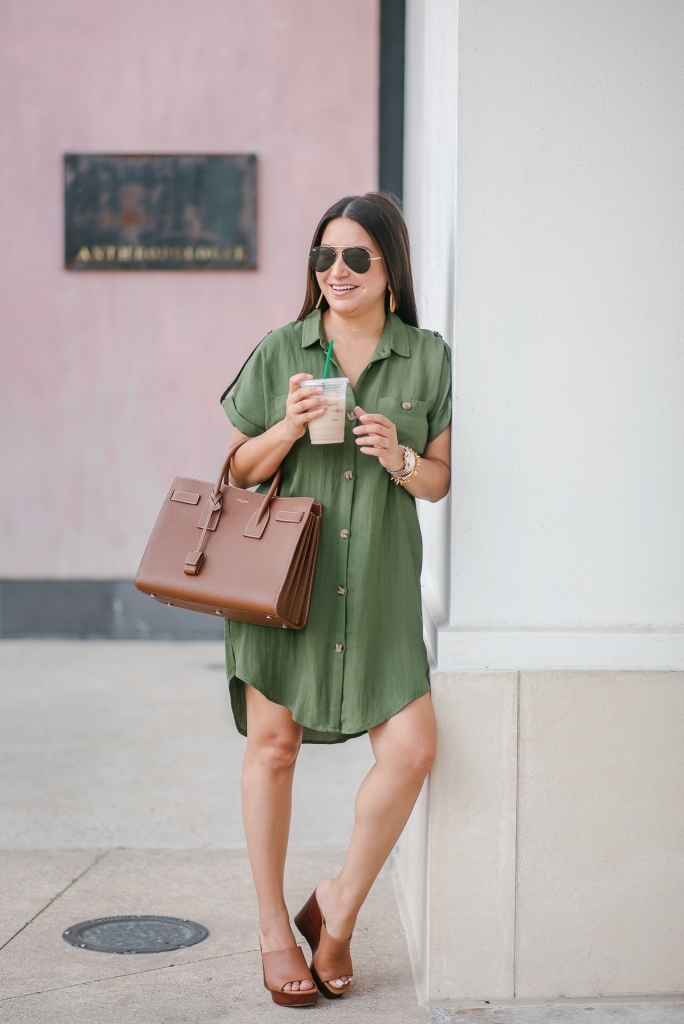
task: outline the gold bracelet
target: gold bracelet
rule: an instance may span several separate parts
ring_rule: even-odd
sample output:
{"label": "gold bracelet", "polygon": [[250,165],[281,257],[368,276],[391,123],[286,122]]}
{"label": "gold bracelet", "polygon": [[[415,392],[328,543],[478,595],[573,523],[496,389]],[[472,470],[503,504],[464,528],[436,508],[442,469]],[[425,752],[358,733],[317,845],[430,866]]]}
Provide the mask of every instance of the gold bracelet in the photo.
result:
{"label": "gold bracelet", "polygon": [[410,453],[414,458],[414,462],[410,471],[404,475],[398,476],[391,472],[390,474],[395,483],[395,484],[403,486],[405,482],[411,480],[418,472],[421,461],[421,457],[415,453],[412,449],[406,447],[405,451]]}

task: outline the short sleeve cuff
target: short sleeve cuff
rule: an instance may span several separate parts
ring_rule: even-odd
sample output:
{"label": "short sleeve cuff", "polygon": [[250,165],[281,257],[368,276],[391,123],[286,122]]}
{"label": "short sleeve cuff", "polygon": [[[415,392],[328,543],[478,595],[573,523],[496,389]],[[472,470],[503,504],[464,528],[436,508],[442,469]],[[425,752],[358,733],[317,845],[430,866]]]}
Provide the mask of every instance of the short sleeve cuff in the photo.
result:
{"label": "short sleeve cuff", "polygon": [[429,423],[428,434],[428,442],[432,441],[442,433],[447,428],[451,421],[452,413],[451,401],[450,398],[447,404],[433,420]]}
{"label": "short sleeve cuff", "polygon": [[222,400],[221,404],[229,419],[232,425],[242,433],[250,437],[254,437],[264,432],[264,429],[252,423],[241,415],[236,408],[233,396],[231,395]]}

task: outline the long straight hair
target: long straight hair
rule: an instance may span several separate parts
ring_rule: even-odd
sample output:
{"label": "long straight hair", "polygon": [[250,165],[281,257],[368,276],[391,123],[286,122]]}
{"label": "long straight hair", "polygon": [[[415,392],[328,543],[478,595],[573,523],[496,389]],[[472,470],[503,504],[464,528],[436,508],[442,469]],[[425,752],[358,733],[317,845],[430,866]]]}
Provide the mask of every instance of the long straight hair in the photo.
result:
{"label": "long straight hair", "polygon": [[[329,222],[338,218],[348,218],[360,224],[370,236],[381,254],[389,284],[396,303],[396,313],[405,324],[418,328],[418,321],[411,266],[409,237],[407,227],[397,200],[387,192],[370,192],[363,195],[346,197],[333,204],[322,217],[314,233],[311,248],[320,245],[324,231]],[[315,273],[309,265],[305,299],[297,320],[303,320],[317,305],[322,292]],[[328,309],[327,299],[322,298],[321,309]],[[385,299],[385,309],[389,311],[389,291]]]}

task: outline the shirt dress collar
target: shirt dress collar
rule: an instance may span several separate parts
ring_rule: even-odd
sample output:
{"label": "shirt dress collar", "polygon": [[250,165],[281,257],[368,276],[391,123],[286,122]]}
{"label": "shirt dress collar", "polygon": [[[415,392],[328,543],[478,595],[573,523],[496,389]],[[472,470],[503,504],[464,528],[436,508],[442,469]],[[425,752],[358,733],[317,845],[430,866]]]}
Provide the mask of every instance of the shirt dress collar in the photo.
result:
{"label": "shirt dress collar", "polygon": [[[403,321],[395,314],[389,313],[386,319],[382,334],[372,358],[372,362],[387,358],[391,351],[402,357],[411,357],[411,351],[409,333]],[[311,312],[303,321],[302,342],[302,348],[310,347],[318,342],[323,349],[327,348],[322,327],[321,318],[322,312],[319,308]]]}

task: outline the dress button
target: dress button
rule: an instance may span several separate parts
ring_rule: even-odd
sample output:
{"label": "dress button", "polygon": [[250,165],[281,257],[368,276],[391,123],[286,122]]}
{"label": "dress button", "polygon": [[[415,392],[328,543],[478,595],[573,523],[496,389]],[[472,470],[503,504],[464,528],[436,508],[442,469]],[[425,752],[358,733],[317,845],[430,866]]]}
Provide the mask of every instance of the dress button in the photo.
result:
{"label": "dress button", "polygon": [[353,480],[354,476],[354,472],[350,470],[346,470],[344,474],[345,480],[349,481]]}
{"label": "dress button", "polygon": [[338,653],[342,653],[344,649],[344,645],[340,643],[336,643],[335,646],[335,652]]}
{"label": "dress button", "polygon": [[352,411],[348,411],[346,415],[347,415],[347,419],[351,422],[355,420],[356,416],[354,412]]}
{"label": "dress button", "polygon": [[349,538],[350,534],[349,530],[343,528],[340,532],[340,537],[345,540]]}
{"label": "dress button", "polygon": [[403,410],[407,411],[411,410],[412,406],[412,403],[407,401],[403,401],[405,402],[402,402],[401,406]]}
{"label": "dress button", "polygon": [[346,588],[342,586],[338,586],[337,589],[337,594],[343,597],[346,593]]}

